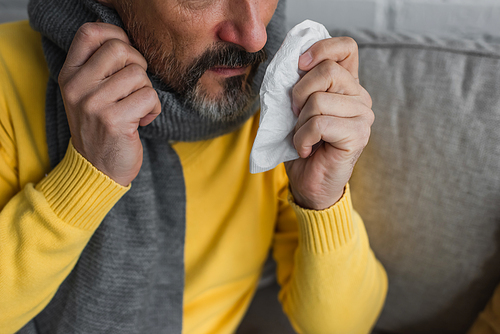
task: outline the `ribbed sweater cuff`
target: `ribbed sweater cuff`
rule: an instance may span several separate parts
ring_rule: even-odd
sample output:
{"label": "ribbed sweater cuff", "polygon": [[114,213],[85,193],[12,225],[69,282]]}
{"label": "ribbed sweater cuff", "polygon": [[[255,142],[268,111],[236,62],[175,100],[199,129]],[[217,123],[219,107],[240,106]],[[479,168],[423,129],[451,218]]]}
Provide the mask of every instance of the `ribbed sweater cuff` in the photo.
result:
{"label": "ribbed sweater cuff", "polygon": [[52,209],[60,219],[73,226],[86,230],[95,230],[108,212],[123,195],[127,192],[130,187],[123,187],[98,170],[87,160],[75,150],[70,140],[70,142],[64,158],[60,162],[49,174],[37,184],[36,189],[43,193],[47,201]]}
{"label": "ribbed sweater cuff", "polygon": [[352,209],[349,186],[346,185],[344,194],[339,201],[329,208],[320,211],[305,209],[295,204],[293,197],[290,191],[288,199],[296,214],[298,219],[300,232],[299,237],[306,250],[318,254],[327,253],[339,249],[353,239],[355,234],[353,225],[352,214]]}

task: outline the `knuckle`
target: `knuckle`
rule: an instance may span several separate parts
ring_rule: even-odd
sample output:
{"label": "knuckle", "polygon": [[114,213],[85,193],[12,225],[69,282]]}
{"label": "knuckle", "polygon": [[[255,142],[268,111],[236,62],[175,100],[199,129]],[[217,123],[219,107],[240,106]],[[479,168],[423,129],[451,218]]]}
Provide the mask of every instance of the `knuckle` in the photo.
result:
{"label": "knuckle", "polygon": [[358,142],[357,149],[361,150],[365,148],[368,143],[371,135],[371,130],[370,126],[364,125],[357,131],[358,138]]}
{"label": "knuckle", "polygon": [[145,87],[143,88],[142,89],[142,94],[144,101],[152,104],[156,103],[158,99],[158,95],[156,91],[156,90],[151,87]]}
{"label": "knuckle", "polygon": [[104,47],[109,48],[111,53],[117,58],[120,59],[128,57],[129,51],[130,53],[129,46],[122,41],[117,39],[109,39],[104,45]]}
{"label": "knuckle", "polygon": [[357,42],[351,37],[346,36],[342,37],[342,42],[345,43],[351,52],[357,53],[358,51],[358,46]]}
{"label": "knuckle", "polygon": [[368,127],[372,127],[370,126],[374,123],[375,117],[375,115],[372,109],[364,104],[359,102],[358,101],[359,109],[359,114],[365,125],[366,123]]}
{"label": "knuckle", "polygon": [[322,113],[322,108],[323,102],[322,104],[323,98],[323,94],[320,94],[319,92],[315,92],[309,97],[308,102],[314,113],[318,113],[316,112]]}
{"label": "knuckle", "polygon": [[328,60],[326,61],[325,62],[326,72],[333,78],[336,76],[339,71],[339,67],[338,63],[333,60]]}
{"label": "knuckle", "polygon": [[364,104],[370,108],[372,107],[373,103],[371,96],[367,90],[363,87],[361,85],[361,96],[363,100]]}
{"label": "knuckle", "polygon": [[320,72],[325,80],[331,85],[335,85],[334,84],[339,73],[339,67],[338,63],[332,60],[327,60],[323,62],[322,67],[323,67],[321,71]]}
{"label": "knuckle", "polygon": [[327,44],[329,43],[317,43],[318,46],[317,47],[316,53],[319,54],[328,54],[330,53],[329,46]]}
{"label": "knuckle", "polygon": [[314,129],[319,133],[323,133],[326,126],[326,122],[322,122],[322,121],[321,117],[315,116],[313,116],[310,121]]}
{"label": "knuckle", "polygon": [[367,116],[368,123],[370,127],[372,126],[375,120],[375,115],[373,111],[371,110],[373,109],[368,109]]}
{"label": "knuckle", "polygon": [[131,77],[135,78],[138,80],[143,80],[147,79],[149,83],[149,79],[147,76],[146,72],[143,67],[142,68],[139,64],[133,63],[129,65],[128,64],[127,68]]}
{"label": "knuckle", "polygon": [[83,41],[92,41],[100,35],[100,29],[99,25],[93,22],[86,22],[79,28],[76,34],[75,38],[81,39]]}
{"label": "knuckle", "polygon": [[62,95],[63,95],[64,99],[67,103],[74,104],[75,104],[80,100],[81,96],[81,85],[75,78],[71,78],[73,79],[67,80],[60,86]]}

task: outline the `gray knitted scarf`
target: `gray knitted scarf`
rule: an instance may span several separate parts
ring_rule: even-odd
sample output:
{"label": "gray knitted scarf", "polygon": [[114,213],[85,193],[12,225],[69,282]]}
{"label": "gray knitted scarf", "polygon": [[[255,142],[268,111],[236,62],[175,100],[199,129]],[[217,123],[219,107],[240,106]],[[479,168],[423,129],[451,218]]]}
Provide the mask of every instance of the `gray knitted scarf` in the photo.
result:
{"label": "gray knitted scarf", "polygon": [[[186,107],[176,95],[164,89],[159,81],[150,76],[162,104],[162,113],[154,122],[140,130],[141,139],[144,149],[144,161],[140,172],[129,191],[108,214],[90,240],[75,267],[59,288],[55,296],[45,309],[22,329],[18,333],[57,334],[84,333],[181,333],[184,283],[184,255],[186,195],[182,167],[178,157],[168,141],[194,141],[210,139],[236,130],[258,110],[258,100],[239,118],[231,122],[216,122],[200,116],[197,112]],[[31,0],[28,8],[31,26],[43,35],[42,43],[50,74],[46,96],[46,129],[49,154],[52,166],[57,165],[64,155],[70,138],[69,130],[57,78],[77,29],[86,22],[98,20],[124,27],[116,11],[99,4],[93,0]],[[266,48],[271,59],[284,37],[284,4],[282,0],[268,28],[268,41]],[[267,63],[259,67],[252,87],[257,90],[262,80]]]}

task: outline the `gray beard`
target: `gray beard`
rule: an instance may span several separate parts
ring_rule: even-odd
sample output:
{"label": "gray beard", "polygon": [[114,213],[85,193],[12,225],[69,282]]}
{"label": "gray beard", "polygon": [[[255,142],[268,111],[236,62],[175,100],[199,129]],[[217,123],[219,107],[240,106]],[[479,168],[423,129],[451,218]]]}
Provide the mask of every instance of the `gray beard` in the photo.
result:
{"label": "gray beard", "polygon": [[251,81],[254,75],[250,75],[245,79],[246,75],[242,75],[225,79],[222,85],[224,90],[216,97],[209,96],[206,90],[199,82],[191,89],[182,94],[186,105],[197,111],[200,115],[213,121],[225,121],[229,122],[235,120],[251,106],[257,96],[257,92],[253,91],[251,85]]}
{"label": "gray beard", "polygon": [[[203,117],[215,121],[233,121],[243,115],[256,99],[258,92],[252,89],[252,82],[257,71],[259,64],[265,61],[267,57],[265,50],[255,53],[248,53],[233,46],[223,45],[225,46],[215,45],[193,63],[185,67],[175,56],[175,50],[162,50],[157,38],[142,27],[135,18],[129,3],[125,10],[127,20],[125,20],[129,36],[136,48],[142,53],[149,65],[149,70],[167,86],[166,88],[180,96],[186,105]],[[205,72],[215,65],[237,66],[251,65],[251,70],[248,76],[244,75],[226,78],[221,83],[223,90],[216,96],[211,96],[205,87],[200,84],[199,80]]]}

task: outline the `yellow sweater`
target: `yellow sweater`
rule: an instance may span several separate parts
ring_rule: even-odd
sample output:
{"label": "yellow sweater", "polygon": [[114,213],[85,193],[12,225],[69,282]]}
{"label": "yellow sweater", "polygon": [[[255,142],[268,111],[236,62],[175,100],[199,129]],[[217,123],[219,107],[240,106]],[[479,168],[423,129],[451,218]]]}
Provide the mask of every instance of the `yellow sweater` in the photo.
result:
{"label": "yellow sweater", "polygon": [[[387,282],[384,270],[371,251],[362,221],[351,206],[348,186],[342,199],[335,206],[323,211],[304,210],[295,205],[288,192],[286,173],[282,165],[270,172],[252,175],[248,171],[248,157],[258,125],[258,117],[253,117],[239,131],[211,140],[192,143],[175,143],[174,148],[180,157],[185,177],[187,198],[185,260],[186,277],[184,296],[183,333],[233,333],[243,316],[256,289],[262,267],[271,246],[278,265],[277,274],[281,289],[279,298],[295,329],[302,333],[367,333],[379,314],[386,294]],[[27,22],[0,25],[0,315],[0,333],[13,333],[38,314],[49,302],[66,276],[70,273],[84,247],[106,214],[128,189],[117,184],[97,170],[70,145],[65,157],[54,170],[50,170],[45,133],[45,91],[48,73],[41,48],[40,35],[31,30]]]}

